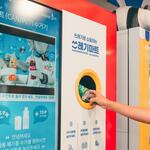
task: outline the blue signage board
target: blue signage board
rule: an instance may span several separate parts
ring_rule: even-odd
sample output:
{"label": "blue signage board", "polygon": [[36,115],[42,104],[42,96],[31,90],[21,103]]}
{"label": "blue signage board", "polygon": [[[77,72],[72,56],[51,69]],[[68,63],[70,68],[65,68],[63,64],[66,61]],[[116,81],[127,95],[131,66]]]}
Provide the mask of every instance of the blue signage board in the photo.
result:
{"label": "blue signage board", "polygon": [[61,46],[61,12],[38,4],[34,2],[25,0],[1,0],[0,3],[0,87],[1,85],[0,94],[0,149],[5,150],[55,150],[57,146],[56,142],[57,130],[58,83],[59,75],[59,53]]}

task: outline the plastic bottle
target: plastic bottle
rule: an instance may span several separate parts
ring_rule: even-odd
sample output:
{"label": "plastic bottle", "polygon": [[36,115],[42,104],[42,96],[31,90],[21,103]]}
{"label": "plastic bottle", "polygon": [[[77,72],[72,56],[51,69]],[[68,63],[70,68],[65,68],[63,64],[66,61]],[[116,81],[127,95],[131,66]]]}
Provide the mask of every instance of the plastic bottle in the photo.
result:
{"label": "plastic bottle", "polygon": [[21,124],[22,120],[21,116],[16,116],[14,120],[15,130],[21,130]]}
{"label": "plastic bottle", "polygon": [[89,89],[84,86],[80,84],[79,85],[78,90],[79,88],[79,94],[82,100],[86,103],[88,103],[90,99],[91,98],[92,98],[89,92],[91,90]]}
{"label": "plastic bottle", "polygon": [[9,81],[16,81],[16,59],[14,58],[10,60],[9,64],[9,68],[11,68],[12,72],[9,76],[9,78],[8,76]]}
{"label": "plastic bottle", "polygon": [[23,129],[29,129],[29,112],[28,107],[25,107],[23,113]]}
{"label": "plastic bottle", "polygon": [[36,79],[36,76],[32,74],[32,73],[36,71],[36,63],[34,59],[31,59],[30,62],[30,69],[31,75],[31,79],[34,80]]}

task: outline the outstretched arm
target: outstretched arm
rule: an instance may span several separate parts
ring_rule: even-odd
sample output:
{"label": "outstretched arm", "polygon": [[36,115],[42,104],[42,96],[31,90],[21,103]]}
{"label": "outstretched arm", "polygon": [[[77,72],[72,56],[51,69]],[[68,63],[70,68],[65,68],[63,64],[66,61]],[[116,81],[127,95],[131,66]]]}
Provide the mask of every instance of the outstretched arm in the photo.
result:
{"label": "outstretched arm", "polygon": [[134,120],[146,123],[150,123],[150,109],[140,108],[141,107],[130,106],[117,102],[110,101],[110,100],[104,97],[99,93],[93,90],[90,91],[91,95],[93,95],[93,98],[90,99],[90,104],[92,105],[96,104],[104,108],[109,109],[121,114]]}

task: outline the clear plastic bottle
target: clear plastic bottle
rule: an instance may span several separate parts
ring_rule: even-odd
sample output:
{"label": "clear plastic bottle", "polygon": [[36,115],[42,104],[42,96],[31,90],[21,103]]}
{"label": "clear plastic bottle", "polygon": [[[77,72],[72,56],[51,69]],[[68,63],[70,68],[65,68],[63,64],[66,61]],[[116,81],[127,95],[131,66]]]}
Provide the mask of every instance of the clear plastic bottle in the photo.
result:
{"label": "clear plastic bottle", "polygon": [[23,129],[29,129],[29,112],[28,107],[25,107],[23,113]]}
{"label": "clear plastic bottle", "polygon": [[14,120],[15,131],[16,130],[21,130],[21,124],[22,120],[21,116],[16,116]]}

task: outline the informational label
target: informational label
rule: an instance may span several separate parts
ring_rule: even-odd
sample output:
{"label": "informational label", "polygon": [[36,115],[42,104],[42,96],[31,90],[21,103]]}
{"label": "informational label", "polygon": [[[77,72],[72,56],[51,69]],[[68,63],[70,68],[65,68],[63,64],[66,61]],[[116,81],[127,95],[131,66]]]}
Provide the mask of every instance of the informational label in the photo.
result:
{"label": "informational label", "polygon": [[89,122],[86,120],[81,121],[83,122],[79,122],[78,127],[79,131],[78,132],[78,138],[77,136],[78,140],[78,149],[79,149],[83,150],[82,149],[90,150],[90,139],[91,141],[90,136],[90,122]]}
{"label": "informational label", "polygon": [[0,3],[0,17],[1,23],[11,25],[9,26],[14,26],[18,28],[23,28],[24,30],[28,30],[36,32],[43,34],[54,36],[57,34],[54,29],[55,26],[59,28],[58,19],[60,17],[60,13],[55,10],[44,7],[36,3],[30,2],[32,1],[20,0],[1,0]]}
{"label": "informational label", "polygon": [[[140,106],[146,108],[150,108],[150,41],[147,37],[146,39],[147,36],[143,36],[141,37],[140,37],[139,41],[140,49],[139,47],[140,63]],[[150,148],[150,126],[146,124],[140,123],[140,135],[139,139],[140,143],[139,150],[149,150]],[[141,31],[142,35],[146,35],[149,34],[150,36],[150,33],[142,29]]]}
{"label": "informational label", "polygon": [[[36,149],[43,150],[54,149],[55,141],[55,111],[55,102],[50,103],[38,102],[40,103],[28,102],[4,102],[0,104],[0,130],[2,131],[0,135],[0,149],[4,150],[9,149],[17,149],[22,150],[28,149],[26,150]],[[44,134],[48,132],[50,133],[48,134]]]}
{"label": "informational label", "polygon": [[58,87],[59,65],[60,38],[61,18],[61,12],[51,9],[30,1],[24,0],[1,0],[0,3],[0,87],[0,132],[0,150],[53,150],[57,149],[57,117]]}
{"label": "informational label", "polygon": [[62,76],[61,80],[62,84],[61,89],[62,90],[61,95],[61,150],[105,150],[106,129],[105,127],[106,119],[105,110],[101,108],[92,106],[89,103],[90,98],[89,91],[90,89],[100,91],[104,96],[106,93],[106,28],[105,26],[65,11],[63,11],[63,20],[62,57]]}

